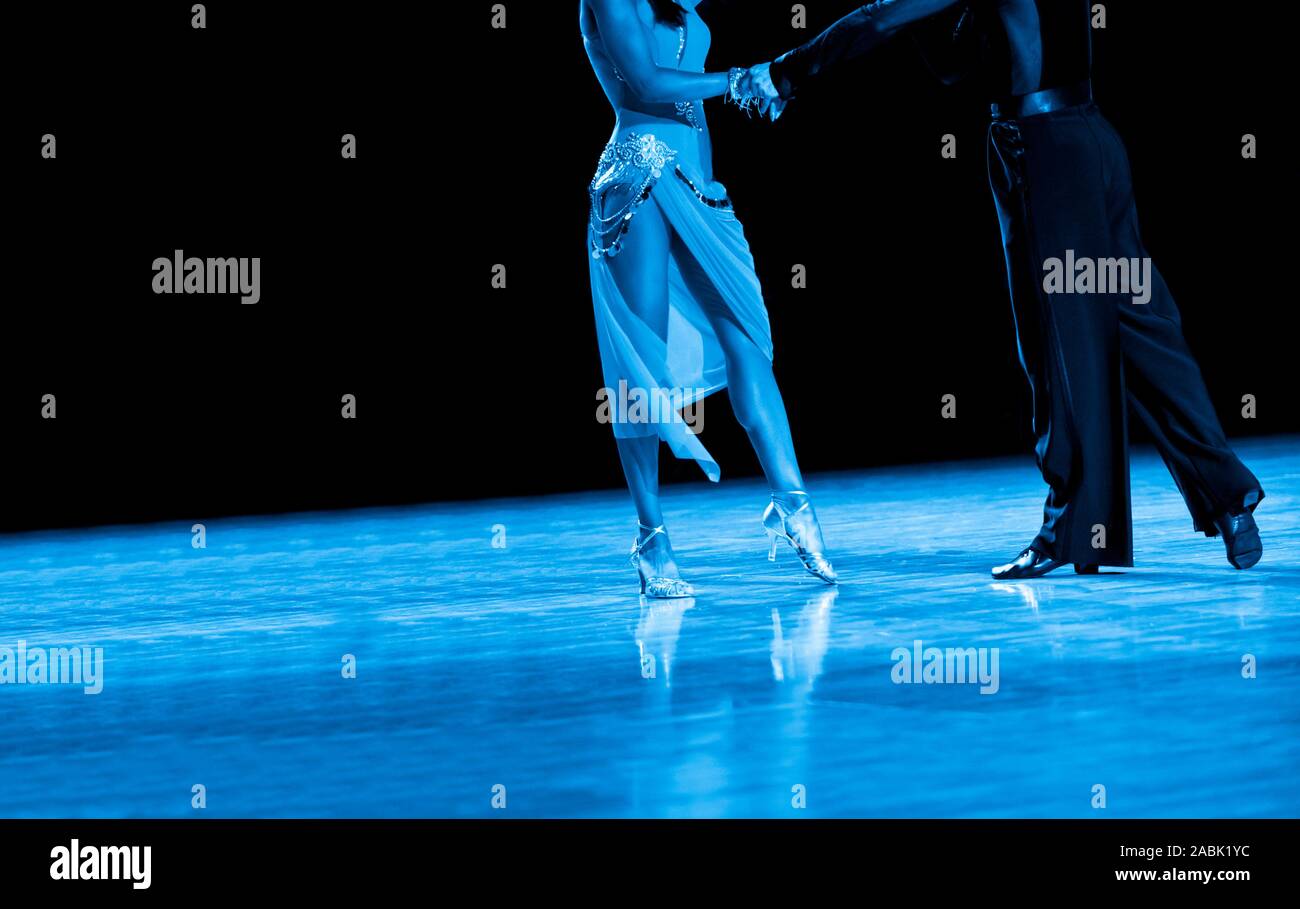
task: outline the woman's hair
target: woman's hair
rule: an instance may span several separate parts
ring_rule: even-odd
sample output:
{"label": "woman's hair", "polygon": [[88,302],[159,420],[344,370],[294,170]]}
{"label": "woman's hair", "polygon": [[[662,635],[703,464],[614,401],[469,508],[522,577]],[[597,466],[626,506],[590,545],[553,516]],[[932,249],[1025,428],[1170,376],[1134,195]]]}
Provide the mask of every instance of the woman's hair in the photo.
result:
{"label": "woman's hair", "polygon": [[676,27],[682,26],[685,21],[685,10],[674,0],[649,0],[656,20],[665,24]]}

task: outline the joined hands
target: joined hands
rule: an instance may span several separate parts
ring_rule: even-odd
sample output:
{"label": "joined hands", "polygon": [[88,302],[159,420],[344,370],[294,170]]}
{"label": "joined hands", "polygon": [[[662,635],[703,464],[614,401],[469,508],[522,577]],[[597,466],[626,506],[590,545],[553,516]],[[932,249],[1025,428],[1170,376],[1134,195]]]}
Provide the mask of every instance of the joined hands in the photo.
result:
{"label": "joined hands", "polygon": [[772,121],[776,121],[785,109],[787,101],[781,98],[770,76],[771,62],[754,65],[747,70],[738,68],[732,71],[731,88],[728,98],[739,107],[747,111],[757,109],[761,116],[770,116]]}

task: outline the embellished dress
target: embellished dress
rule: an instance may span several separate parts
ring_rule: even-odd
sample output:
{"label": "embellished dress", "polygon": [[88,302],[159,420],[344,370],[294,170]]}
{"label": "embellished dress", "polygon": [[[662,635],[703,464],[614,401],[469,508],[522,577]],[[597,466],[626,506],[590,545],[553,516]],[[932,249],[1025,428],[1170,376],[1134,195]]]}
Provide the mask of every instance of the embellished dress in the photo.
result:
{"label": "embellished dress", "polygon": [[[773,354],[769,321],[748,243],[723,185],[713,179],[710,141],[702,102],[650,103],[641,101],[617,71],[588,13],[582,22],[591,64],[616,114],[616,123],[589,189],[591,202],[588,247],[595,321],[605,384],[610,393],[615,437],[659,436],[679,458],[696,460],[711,481],[719,480],[720,468],[685,421],[676,419],[628,420],[619,411],[619,385],[662,395],[675,406],[689,406],[726,386],[725,360],[709,316],[734,321],[770,360]],[[628,308],[609,265],[636,229],[637,214],[650,205],[657,206],[675,234],[669,265],[669,314],[666,340]],[[678,0],[687,12],[682,28],[655,22],[648,3],[640,4],[643,23],[651,30],[656,63],[662,67],[702,73],[712,37],[695,8],[697,0]]]}

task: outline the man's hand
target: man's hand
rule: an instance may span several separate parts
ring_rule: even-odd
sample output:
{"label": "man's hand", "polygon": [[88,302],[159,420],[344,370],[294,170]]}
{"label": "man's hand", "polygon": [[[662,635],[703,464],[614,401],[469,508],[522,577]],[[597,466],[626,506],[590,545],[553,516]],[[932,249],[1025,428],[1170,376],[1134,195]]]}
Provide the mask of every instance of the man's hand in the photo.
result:
{"label": "man's hand", "polygon": [[749,74],[752,86],[757,93],[771,101],[779,98],[779,94],[770,76],[771,62],[766,62],[750,67]]}

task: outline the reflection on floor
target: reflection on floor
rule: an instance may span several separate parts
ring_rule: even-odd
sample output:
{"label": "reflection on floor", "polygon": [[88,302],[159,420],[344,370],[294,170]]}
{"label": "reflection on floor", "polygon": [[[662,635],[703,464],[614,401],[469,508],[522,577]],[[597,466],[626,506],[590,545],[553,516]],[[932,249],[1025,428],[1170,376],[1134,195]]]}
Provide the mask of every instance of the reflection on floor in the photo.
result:
{"label": "reflection on floor", "polygon": [[[667,495],[669,529],[697,599],[640,603],[626,557],[634,522],[621,492],[385,511],[208,521],[205,550],[191,548],[191,523],[0,538],[0,648],[103,647],[103,692],[87,696],[79,685],[0,684],[6,743],[0,753],[0,816],[33,816],[1217,816],[1300,815],[1300,512],[1300,439],[1252,440],[1239,448],[1269,493],[1258,514],[1267,551],[1253,571],[1232,571],[1218,541],[1197,536],[1163,467],[1149,451],[1133,458],[1137,569],[1089,578],[1062,573],[1034,582],[994,584],[987,570],[1026,543],[1041,512],[1041,489],[1031,464],[1021,460],[908,467],[812,478],[810,483],[843,584],[831,590],[800,571],[788,550],[770,565],[758,521],[766,492],[751,482],[675,487]],[[941,666],[925,651],[962,649]],[[205,786],[207,808],[192,808],[194,785]],[[348,654],[355,658],[356,678],[343,677]]]}

